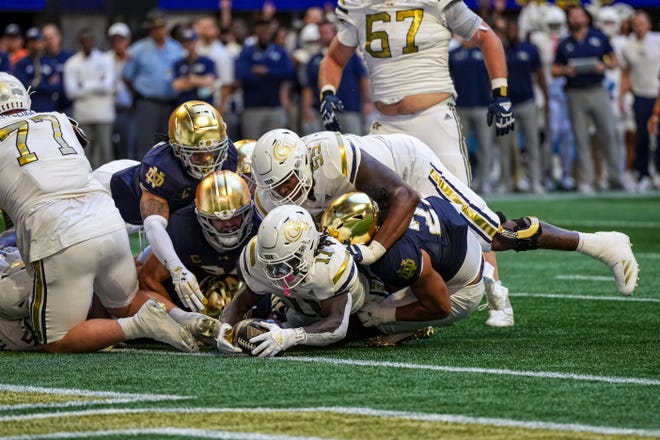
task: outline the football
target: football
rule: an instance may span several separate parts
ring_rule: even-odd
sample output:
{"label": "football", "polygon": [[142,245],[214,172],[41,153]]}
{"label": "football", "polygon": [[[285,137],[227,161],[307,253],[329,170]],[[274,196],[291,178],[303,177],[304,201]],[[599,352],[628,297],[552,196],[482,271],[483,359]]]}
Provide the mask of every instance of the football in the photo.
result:
{"label": "football", "polygon": [[249,319],[245,319],[235,324],[233,328],[232,335],[233,344],[237,347],[241,348],[243,352],[252,355],[252,350],[259,344],[250,343],[249,340],[254,337],[267,332],[270,330],[262,323],[267,322],[264,319],[250,318]]}

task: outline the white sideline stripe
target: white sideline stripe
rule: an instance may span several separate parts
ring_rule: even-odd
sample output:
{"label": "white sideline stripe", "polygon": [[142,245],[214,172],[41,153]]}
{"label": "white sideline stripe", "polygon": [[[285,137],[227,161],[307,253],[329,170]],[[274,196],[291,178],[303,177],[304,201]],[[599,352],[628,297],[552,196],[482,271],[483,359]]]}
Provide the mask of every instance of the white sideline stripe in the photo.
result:
{"label": "white sideline stripe", "polygon": [[[184,407],[186,408],[121,409],[103,409],[95,410],[36,414],[5,417],[0,417],[0,422],[54,418],[146,413],[191,413],[195,414],[206,413],[269,413],[294,412],[299,413],[322,412],[340,414],[360,415],[387,418],[398,418],[423,421],[482,425],[576,432],[584,432],[609,435],[633,435],[651,437],[660,437],[660,430],[651,430],[575,424],[567,424],[537,421],[528,421],[458,415],[395,411],[356,407],[323,407],[289,408],[197,408]],[[18,439],[35,438],[34,436],[21,436],[19,437],[0,437],[3,440],[14,438]],[[277,438],[272,435],[265,438]],[[52,436],[57,434],[46,434]],[[290,437],[297,439],[301,437]]]}
{"label": "white sideline stripe", "polygon": [[641,258],[660,259],[660,253],[648,252],[641,252],[637,253],[636,251],[635,255],[636,257]]}
{"label": "white sideline stripe", "polygon": [[0,411],[19,410],[42,408],[63,408],[75,406],[125,403],[140,401],[152,401],[150,402],[190,399],[186,396],[167,395],[139,394],[72,389],[50,388],[40,387],[0,384],[0,392],[33,393],[96,397],[108,397],[104,399],[86,400],[73,400],[62,402],[56,402],[6,405],[0,405]]}
{"label": "white sideline stripe", "polygon": [[35,435],[27,435],[7,437],[0,437],[0,439],[7,440],[21,440],[36,439],[81,438],[115,436],[119,435],[126,436],[152,435],[167,436],[181,436],[189,438],[203,438],[216,439],[239,440],[321,440],[323,438],[315,437],[305,437],[291,436],[245,432],[220,431],[182,428],[146,428],[144,429],[110,430],[96,431],[64,432]]}
{"label": "white sideline stripe", "polygon": [[585,295],[563,294],[535,293],[521,292],[513,292],[508,295],[514,297],[532,297],[545,298],[568,299],[588,300],[609,301],[638,302],[643,302],[660,303],[660,298],[643,298],[632,296],[627,297],[619,296],[595,296]]}
{"label": "white sideline stripe", "polygon": [[583,375],[570,373],[515,370],[482,368],[474,367],[458,367],[422,364],[382,361],[374,361],[351,359],[344,359],[325,357],[290,356],[286,357],[272,358],[279,361],[312,362],[325,363],[335,365],[350,365],[355,366],[378,367],[440,371],[448,372],[519,376],[535,378],[570,379],[570,380],[599,382],[619,384],[633,384],[647,386],[660,386],[660,380],[641,378],[636,378],[609,376]]}
{"label": "white sideline stripe", "polygon": [[614,280],[614,276],[598,276],[576,275],[557,275],[554,279],[561,280],[573,280],[596,281],[605,281],[609,282]]}
{"label": "white sideline stripe", "polygon": [[[660,380],[651,379],[610,376],[583,375],[557,372],[541,372],[518,370],[492,369],[473,367],[460,367],[381,361],[375,361],[321,357],[293,356],[285,356],[265,359],[263,361],[291,361],[324,363],[338,365],[348,365],[372,367],[383,367],[413,369],[452,372],[519,376],[537,378],[568,379],[582,381],[589,381],[620,384],[633,384],[647,386],[660,386]],[[127,349],[113,350],[128,353],[155,355],[214,356],[219,356],[213,353],[188,353],[152,350]],[[242,355],[240,357],[247,358]]]}

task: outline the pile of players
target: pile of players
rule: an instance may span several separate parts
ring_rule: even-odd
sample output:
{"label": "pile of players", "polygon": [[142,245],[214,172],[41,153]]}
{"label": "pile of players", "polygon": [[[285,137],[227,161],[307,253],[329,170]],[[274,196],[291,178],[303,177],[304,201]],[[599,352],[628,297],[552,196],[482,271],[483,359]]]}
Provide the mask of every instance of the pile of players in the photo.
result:
{"label": "pile of players", "polygon": [[[254,338],[252,355],[272,356],[295,345],[326,345],[357,338],[381,338],[386,344],[404,341],[423,328],[450,324],[471,315],[485,296],[492,315],[504,315],[503,325],[514,325],[508,294],[482,255],[487,251],[550,249],[581,252],[597,259],[612,269],[619,292],[630,296],[637,283],[638,268],[628,236],[617,232],[584,233],[563,230],[531,216],[511,220],[491,210],[483,199],[447,170],[430,148],[413,136],[398,134],[358,136],[325,130],[302,138],[285,128],[268,132],[256,141],[231,142],[220,114],[210,105],[197,101],[184,102],[171,113],[167,140],[157,143],[140,162],[114,161],[92,172],[84,153],[85,135],[64,114],[31,112],[28,92],[13,76],[0,73],[0,205],[15,225],[15,233],[3,234],[1,263],[5,265],[0,282],[0,349],[63,352],[94,351],[128,339],[147,337],[165,342],[183,351],[195,351],[205,343],[226,354],[241,352],[229,339],[233,325],[248,315],[277,318],[266,324],[268,331]],[[142,230],[150,245],[134,262],[127,231]]]}

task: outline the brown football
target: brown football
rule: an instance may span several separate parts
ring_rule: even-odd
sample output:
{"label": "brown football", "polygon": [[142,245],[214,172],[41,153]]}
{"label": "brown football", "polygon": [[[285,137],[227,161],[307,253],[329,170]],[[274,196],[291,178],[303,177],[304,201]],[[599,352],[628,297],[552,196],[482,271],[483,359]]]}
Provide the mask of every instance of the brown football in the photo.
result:
{"label": "brown football", "polygon": [[232,335],[233,345],[242,349],[244,353],[252,355],[252,350],[259,344],[250,343],[249,340],[254,337],[269,331],[269,329],[263,324],[266,320],[254,318],[248,318],[250,319],[245,319],[235,324],[233,328]]}

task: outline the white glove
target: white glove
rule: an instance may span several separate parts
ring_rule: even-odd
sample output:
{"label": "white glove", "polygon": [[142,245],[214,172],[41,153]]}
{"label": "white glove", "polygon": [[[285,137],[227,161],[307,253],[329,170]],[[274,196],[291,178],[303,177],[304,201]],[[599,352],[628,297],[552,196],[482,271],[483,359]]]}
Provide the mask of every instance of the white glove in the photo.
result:
{"label": "white glove", "polygon": [[220,353],[225,354],[234,354],[242,352],[241,348],[235,346],[230,342],[231,336],[232,326],[227,323],[222,323],[220,326],[217,342],[217,348]]}
{"label": "white glove", "polygon": [[207,301],[200,289],[196,278],[188,269],[183,266],[176,266],[171,272],[171,278],[177,294],[185,307],[194,312],[200,312],[204,309],[205,303]]}
{"label": "white glove", "polygon": [[385,254],[386,250],[378,241],[374,240],[368,245],[355,244],[348,246],[348,250],[352,255],[355,262],[364,265],[371,265],[379,259]]}
{"label": "white glove", "polygon": [[276,324],[265,322],[261,324],[268,328],[269,332],[251,338],[248,342],[258,344],[256,348],[252,350],[253,355],[261,357],[272,357],[285,350],[305,340],[305,333],[302,328],[290,329],[282,329]]}
{"label": "white glove", "polygon": [[389,322],[396,321],[396,307],[387,307],[375,302],[366,302],[357,313],[357,315],[364,327],[370,327]]}

